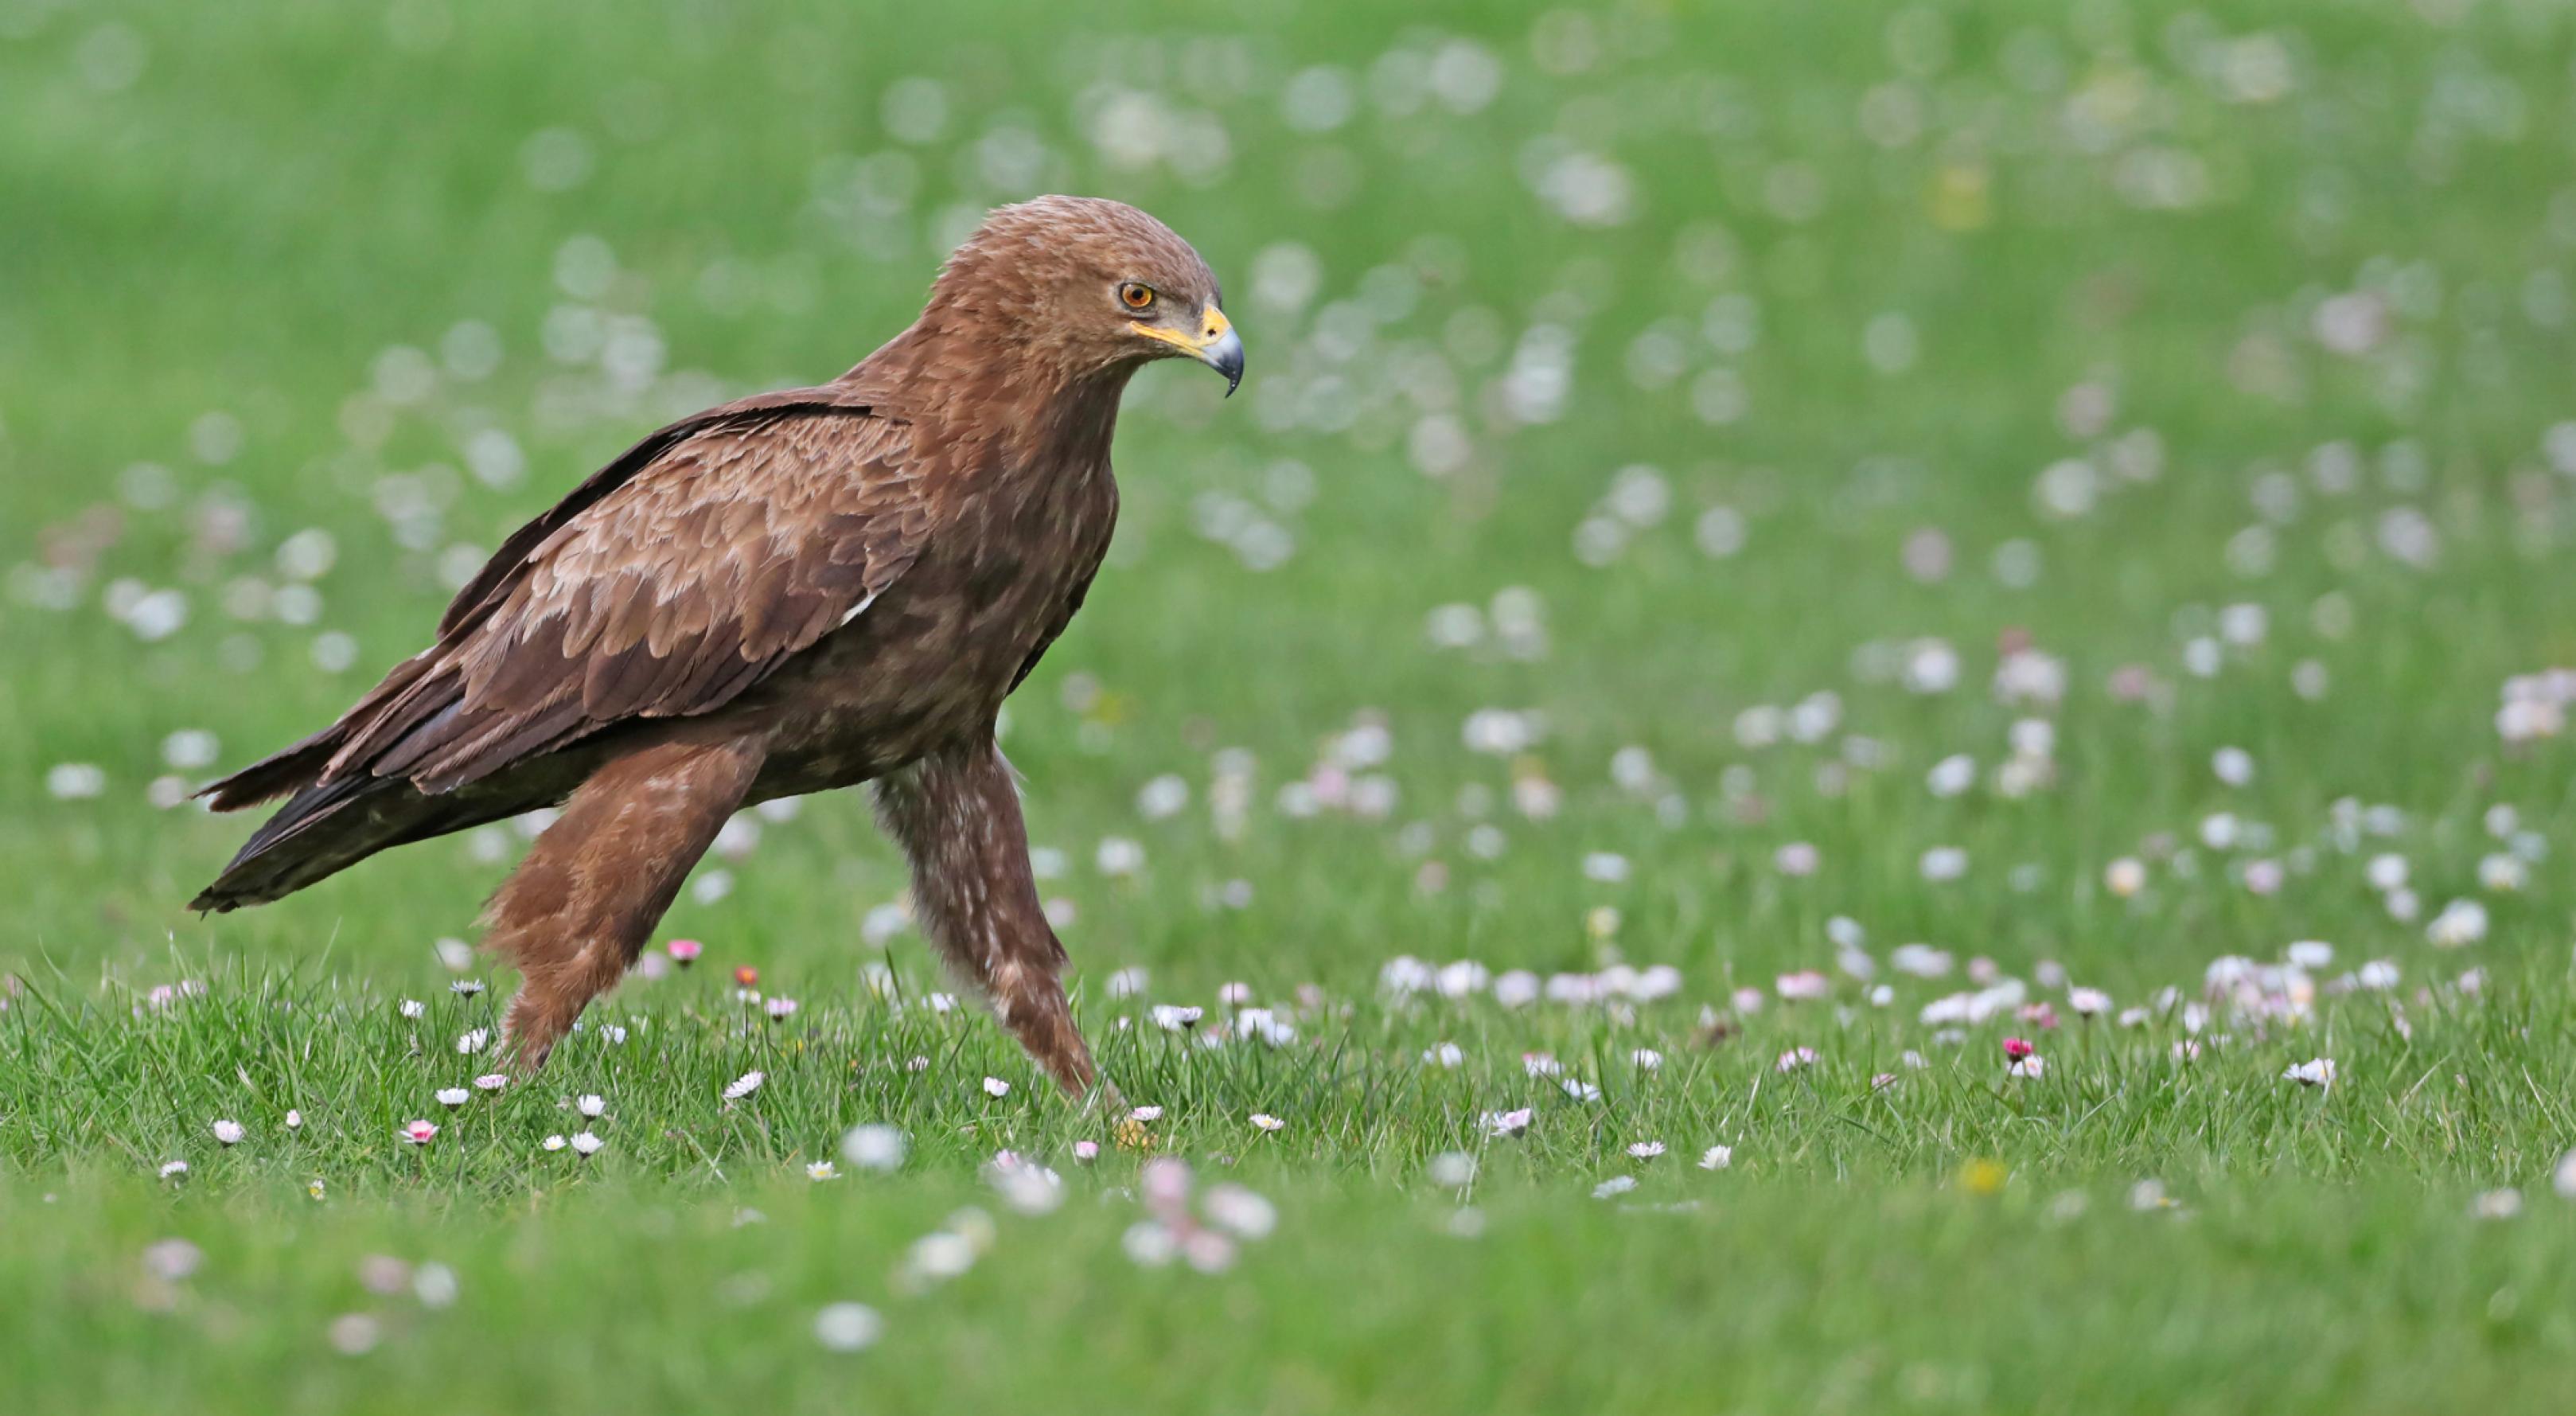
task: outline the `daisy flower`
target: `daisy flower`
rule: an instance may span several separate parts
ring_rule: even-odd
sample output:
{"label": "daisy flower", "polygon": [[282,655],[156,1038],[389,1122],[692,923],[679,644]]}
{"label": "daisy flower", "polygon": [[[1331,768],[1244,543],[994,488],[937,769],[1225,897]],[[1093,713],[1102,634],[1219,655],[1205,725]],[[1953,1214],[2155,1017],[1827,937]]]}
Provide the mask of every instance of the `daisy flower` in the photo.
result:
{"label": "daisy flower", "polygon": [[1256,1128],[1265,1132],[1275,1132],[1281,1130],[1285,1123],[1278,1117],[1265,1113],[1254,1113],[1249,1119]]}
{"label": "daisy flower", "polygon": [[160,1166],[158,1170],[159,1179],[167,1180],[183,1177],[189,1173],[190,1167],[186,1160],[171,1160]]}
{"label": "daisy flower", "polygon": [[435,1099],[443,1106],[453,1109],[463,1106],[469,1099],[471,1094],[464,1088],[457,1087],[439,1089],[435,1094]]}
{"label": "daisy flower", "polygon": [[1705,1170],[1715,1171],[1729,1168],[1732,1163],[1732,1148],[1725,1145],[1716,1145],[1708,1148],[1700,1158],[1699,1167]]}
{"label": "daisy flower", "polygon": [[424,1119],[415,1119],[408,1122],[399,1130],[398,1135],[407,1143],[415,1145],[427,1145],[434,1139],[440,1129],[436,1124]]}
{"label": "daisy flower", "polygon": [[1778,976],[1775,981],[1775,992],[1785,1000],[1795,1001],[1821,999],[1830,995],[1830,980],[1821,972],[1814,970],[1804,970]]}
{"label": "daisy flower", "polygon": [[809,1180],[819,1182],[833,1180],[839,1178],[839,1173],[834,1163],[827,1159],[810,1163],[805,1167]]}
{"label": "daisy flower", "polygon": [[593,1133],[588,1131],[583,1131],[573,1136],[570,1141],[570,1145],[580,1156],[587,1158],[597,1154],[604,1146],[604,1141]]}
{"label": "daisy flower", "polygon": [[694,939],[673,939],[666,942],[665,950],[673,962],[684,968],[694,963],[702,954],[703,945]]}
{"label": "daisy flower", "polygon": [[485,1092],[496,1092],[508,1086],[509,1079],[506,1074],[492,1073],[475,1077],[473,1084],[476,1089]]}
{"label": "daisy flower", "polygon": [[801,1006],[796,999],[780,996],[773,996],[766,1000],[763,1006],[768,1017],[773,1021],[783,1021],[798,1012]]}
{"label": "daisy flower", "polygon": [[1159,1105],[1144,1105],[1135,1107],[1130,1111],[1131,1119],[1140,1122],[1152,1122],[1161,1119],[1165,1110]]}
{"label": "daisy flower", "polygon": [[400,1016],[407,1019],[418,1019],[426,1015],[426,1004],[419,1000],[402,999],[398,1006]]}
{"label": "daisy flower", "polygon": [[827,1350],[837,1352],[858,1352],[873,1346],[882,1336],[883,1320],[874,1308],[855,1302],[838,1302],[825,1307],[817,1315],[814,1326],[815,1339]]}
{"label": "daisy flower", "polygon": [[2124,857],[2112,861],[2105,871],[2105,887],[2114,895],[2123,899],[2133,897],[2141,891],[2147,882],[2147,871],[2143,863],[2133,858]]}
{"label": "daisy flower", "polygon": [[1073,1146],[1073,1153],[1076,1160],[1083,1163],[1091,1163],[1097,1159],[1100,1148],[1096,1140],[1077,1140]]}
{"label": "daisy flower", "polygon": [[1817,1052],[1811,1047],[1800,1046],[1780,1053],[1775,1065],[1778,1072],[1786,1073],[1813,1065],[1819,1060]]}
{"label": "daisy flower", "polygon": [[987,1095],[994,1098],[1004,1097],[1010,1092],[1011,1086],[1007,1081],[991,1076],[986,1076],[982,1082],[982,1088]]}
{"label": "daisy flower", "polygon": [[564,1149],[567,1144],[566,1138],[560,1133],[547,1135],[541,1143],[541,1148],[548,1152],[555,1152]]}
{"label": "daisy flower", "polygon": [[2521,1213],[2524,1204],[2519,1190],[2508,1187],[2481,1193],[2474,1199],[2471,1209],[2472,1217],[2484,1220],[2512,1219]]}
{"label": "daisy flower", "polygon": [[303,1123],[303,1119],[299,1110],[291,1109],[285,1115],[284,1122],[287,1128],[291,1131],[300,1129]]}
{"label": "daisy flower", "polygon": [[2008,1074],[2014,1078],[2027,1079],[2037,1079],[2044,1076],[2046,1066],[2045,1059],[2035,1054],[2014,1059],[2008,1066]]}
{"label": "daisy flower", "polygon": [[894,1126],[882,1124],[856,1126],[843,1137],[840,1148],[842,1156],[863,1169],[889,1171],[899,1168],[905,1159],[907,1142],[903,1132]]}
{"label": "daisy flower", "polygon": [[1504,1112],[1486,1112],[1481,1119],[1489,1134],[1497,1138],[1516,1137],[1526,1132],[1534,1117],[1534,1110],[1526,1107]]}
{"label": "daisy flower", "polygon": [[1642,1141],[1628,1145],[1626,1149],[1631,1156],[1640,1160],[1649,1160],[1662,1156],[1667,1149],[1661,1141]]}
{"label": "daisy flower", "polygon": [[246,1137],[246,1130],[238,1121],[228,1118],[215,1120],[212,1124],[211,1130],[214,1137],[219,1143],[228,1148],[241,1142]]}
{"label": "daisy flower", "polygon": [[2335,1080],[2337,1069],[2333,1059],[2315,1058],[2307,1062],[2291,1065],[2282,1075],[2284,1080],[2291,1080],[2310,1087],[2329,1087]]}
{"label": "daisy flower", "polygon": [[586,1118],[597,1118],[604,1114],[605,1106],[604,1097],[597,1094],[584,1094],[577,1098],[575,1106],[580,1115]]}
{"label": "daisy flower", "polygon": [[723,1098],[728,1101],[737,1101],[758,1091],[765,1081],[765,1072],[758,1070],[752,1070],[737,1078],[723,1089]]}
{"label": "daisy flower", "polygon": [[1265,1238],[1275,1230],[1277,1215],[1276,1207],[1263,1196],[1240,1185],[1220,1184],[1209,1189],[1202,1203],[1202,1208],[1210,1221],[1242,1238],[1256,1240]]}
{"label": "daisy flower", "polygon": [[486,985],[481,980],[461,979],[450,983],[451,992],[459,996],[472,997],[483,992]]}

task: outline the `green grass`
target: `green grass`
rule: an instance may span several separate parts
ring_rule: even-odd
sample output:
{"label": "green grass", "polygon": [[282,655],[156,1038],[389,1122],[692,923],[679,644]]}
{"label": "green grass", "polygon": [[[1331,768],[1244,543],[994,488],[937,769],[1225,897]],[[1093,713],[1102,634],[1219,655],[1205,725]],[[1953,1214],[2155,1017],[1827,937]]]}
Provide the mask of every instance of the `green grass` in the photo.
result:
{"label": "green grass", "polygon": [[[1136,1409],[1369,1410],[2279,1410],[2545,1409],[2565,1387],[2575,1226],[2562,1206],[2501,1226],[2467,1218],[2462,1196],[2263,1184],[2177,1211],[2132,1212],[2117,1186],[1971,1199],[1909,1183],[1822,1204],[1807,1185],[1755,1180],[1699,1214],[1626,1213],[1512,1185],[1488,1200],[1479,1238],[1453,1237],[1446,1203],[1305,1180],[1284,1190],[1279,1233],[1223,1275],[1136,1267],[1120,1251],[1132,1204],[1078,1202],[1044,1218],[994,1214],[992,1247],[966,1275],[888,1306],[882,1345],[862,1355],[820,1354],[810,1329],[821,1305],[884,1292],[914,1237],[958,1220],[923,1186],[747,1184],[720,1201],[619,1182],[483,1214],[408,1199],[377,1205],[246,1199],[172,1205],[126,1181],[99,1182],[63,1200],[0,1258],[11,1287],[66,1295],[12,1323],[21,1349],[83,1355],[80,1387],[113,1409],[200,1405],[255,1390],[270,1409],[585,1409],[627,1402],[673,1409]],[[365,1260],[398,1255],[448,1264],[458,1295],[445,1310],[363,1286]],[[155,1289],[131,1255],[175,1234],[201,1245],[202,1265],[172,1292]],[[379,1344],[360,1360],[332,1355],[320,1329],[353,1312],[376,1320]]]}
{"label": "green grass", "polygon": [[[2552,1188],[2576,1135],[2575,762],[2562,735],[2508,743],[2495,720],[2508,678],[2572,662],[2576,190],[2567,177],[2576,22],[2559,6],[1608,6],[1120,5],[894,21],[841,5],[0,5],[0,859],[10,863],[0,1075],[0,1387],[21,1410],[827,1409],[2552,1411],[2576,1372],[2576,1212]],[[250,826],[151,800],[310,731],[421,642],[461,564],[647,427],[729,393],[829,377],[908,320],[961,213],[1051,188],[1136,200],[1208,255],[1251,352],[1243,397],[1178,368],[1140,377],[1120,429],[1123,524],[1108,570],[1007,721],[1092,1036],[1144,1127],[1063,1104],[972,1006],[943,1012],[920,937],[884,924],[904,877],[853,793],[759,819],[705,866],[664,929],[708,942],[697,970],[623,988],[542,1075],[444,1111],[511,979],[461,998],[442,955],[525,840],[509,827],[403,850],[273,908],[203,921],[180,909]],[[1128,1256],[1147,1150],[1270,1197],[1277,1227],[1211,1274]],[[1572,976],[1671,965],[1669,997],[1518,1006],[1388,987],[1398,957]],[[1207,1047],[1151,1020],[1238,981],[1296,1037]],[[2056,1016],[1927,1020],[1985,962]],[[2227,955],[2278,963],[2293,940],[2332,943],[2333,961],[2235,995],[2208,972]],[[979,1173],[1004,1148],[1056,1169],[1061,1206],[1031,1215]],[[806,1180],[863,1123],[906,1134],[901,1169]],[[926,1234],[991,1234],[969,1272],[922,1284],[904,1258]],[[2026,641],[2063,669],[2063,694],[2006,701],[1996,671]],[[873,1351],[825,1351],[815,1315],[837,1301],[883,1314]],[[1919,693],[1889,670],[1930,640],[1956,653],[1956,685]],[[454,1301],[431,1304],[369,1255],[447,1266]],[[2455,899],[2486,910],[2483,937],[2442,948],[2427,927]],[[601,1094],[598,1156],[539,1148]],[[1553,339],[1571,352],[1563,407],[1527,420]],[[888,104],[920,75],[946,86],[935,132]],[[736,966],[803,1008],[780,1024],[733,997]],[[1536,712],[1528,742],[1476,750],[1488,709]],[[1618,165],[1617,220],[1571,219],[1602,169]],[[2035,1038],[2046,1075],[2006,1077],[2004,1037]],[[2071,458],[2098,471],[2087,506],[2051,500]],[[1522,1063],[1537,1051],[1602,1094],[1578,1100]],[[2148,1017],[2078,1019],[2069,982]],[[1938,979],[1895,970],[1914,941],[1954,956]],[[1733,513],[1741,551],[1706,553],[1701,518]],[[1810,968],[1828,996],[1787,1002],[1774,980]],[[1358,777],[1357,806],[1282,799]],[[1966,791],[1931,789],[1952,754],[1975,760]],[[1632,465],[1664,493],[1611,505]],[[2371,871],[2402,857],[2412,911]],[[1872,980],[1837,965],[1853,924]],[[2281,1077],[2324,1056],[2331,1089]]]}

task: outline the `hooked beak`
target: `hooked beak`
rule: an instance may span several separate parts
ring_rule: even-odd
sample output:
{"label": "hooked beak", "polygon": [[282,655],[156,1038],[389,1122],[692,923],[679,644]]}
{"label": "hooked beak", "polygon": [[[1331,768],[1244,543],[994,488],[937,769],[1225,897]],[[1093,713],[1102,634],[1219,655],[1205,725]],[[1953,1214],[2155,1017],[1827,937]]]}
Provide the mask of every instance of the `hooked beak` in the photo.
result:
{"label": "hooked beak", "polygon": [[1194,333],[1185,333],[1147,325],[1139,326],[1137,332],[1168,343],[1228,378],[1228,397],[1241,383],[1244,365],[1244,350],[1242,340],[1222,310],[1210,304],[1201,314]]}

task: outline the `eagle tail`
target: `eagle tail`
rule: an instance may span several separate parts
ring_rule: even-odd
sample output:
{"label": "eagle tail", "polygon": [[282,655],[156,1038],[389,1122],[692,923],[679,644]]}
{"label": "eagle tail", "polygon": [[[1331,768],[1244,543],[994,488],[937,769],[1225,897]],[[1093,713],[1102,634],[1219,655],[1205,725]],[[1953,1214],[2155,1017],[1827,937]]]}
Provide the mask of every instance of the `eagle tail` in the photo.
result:
{"label": "eagle tail", "polygon": [[195,798],[206,799],[211,810],[222,812],[244,809],[315,785],[343,740],[344,728],[337,724],[196,791]]}
{"label": "eagle tail", "polygon": [[[318,882],[382,850],[477,825],[501,815],[485,804],[425,793],[406,780],[358,773],[306,785],[251,836],[222,873],[189,903],[192,910],[216,912],[269,903]],[[255,767],[240,775],[245,778],[262,769]]]}

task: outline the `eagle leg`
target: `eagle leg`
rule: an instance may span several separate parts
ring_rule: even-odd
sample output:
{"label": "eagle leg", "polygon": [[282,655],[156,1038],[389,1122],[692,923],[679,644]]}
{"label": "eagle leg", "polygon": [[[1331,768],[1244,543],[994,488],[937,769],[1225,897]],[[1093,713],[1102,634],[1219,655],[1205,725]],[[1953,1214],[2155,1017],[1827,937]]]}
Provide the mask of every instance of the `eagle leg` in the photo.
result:
{"label": "eagle leg", "polygon": [[504,1044],[519,1070],[536,1071],[592,998],[619,983],[693,867],[751,788],[764,754],[756,744],[665,740],[611,758],[579,787],[486,907],[486,946],[518,966],[524,979],[506,1012]]}
{"label": "eagle leg", "polygon": [[914,907],[930,939],[958,974],[979,988],[1028,1053],[1069,1096],[1083,1097],[1099,1082],[1092,1057],[1075,1023],[1059,976],[1068,957],[1045,916],[1031,873],[1019,797],[1011,768],[995,744],[986,738],[928,756],[873,783],[879,821],[910,858]]}

